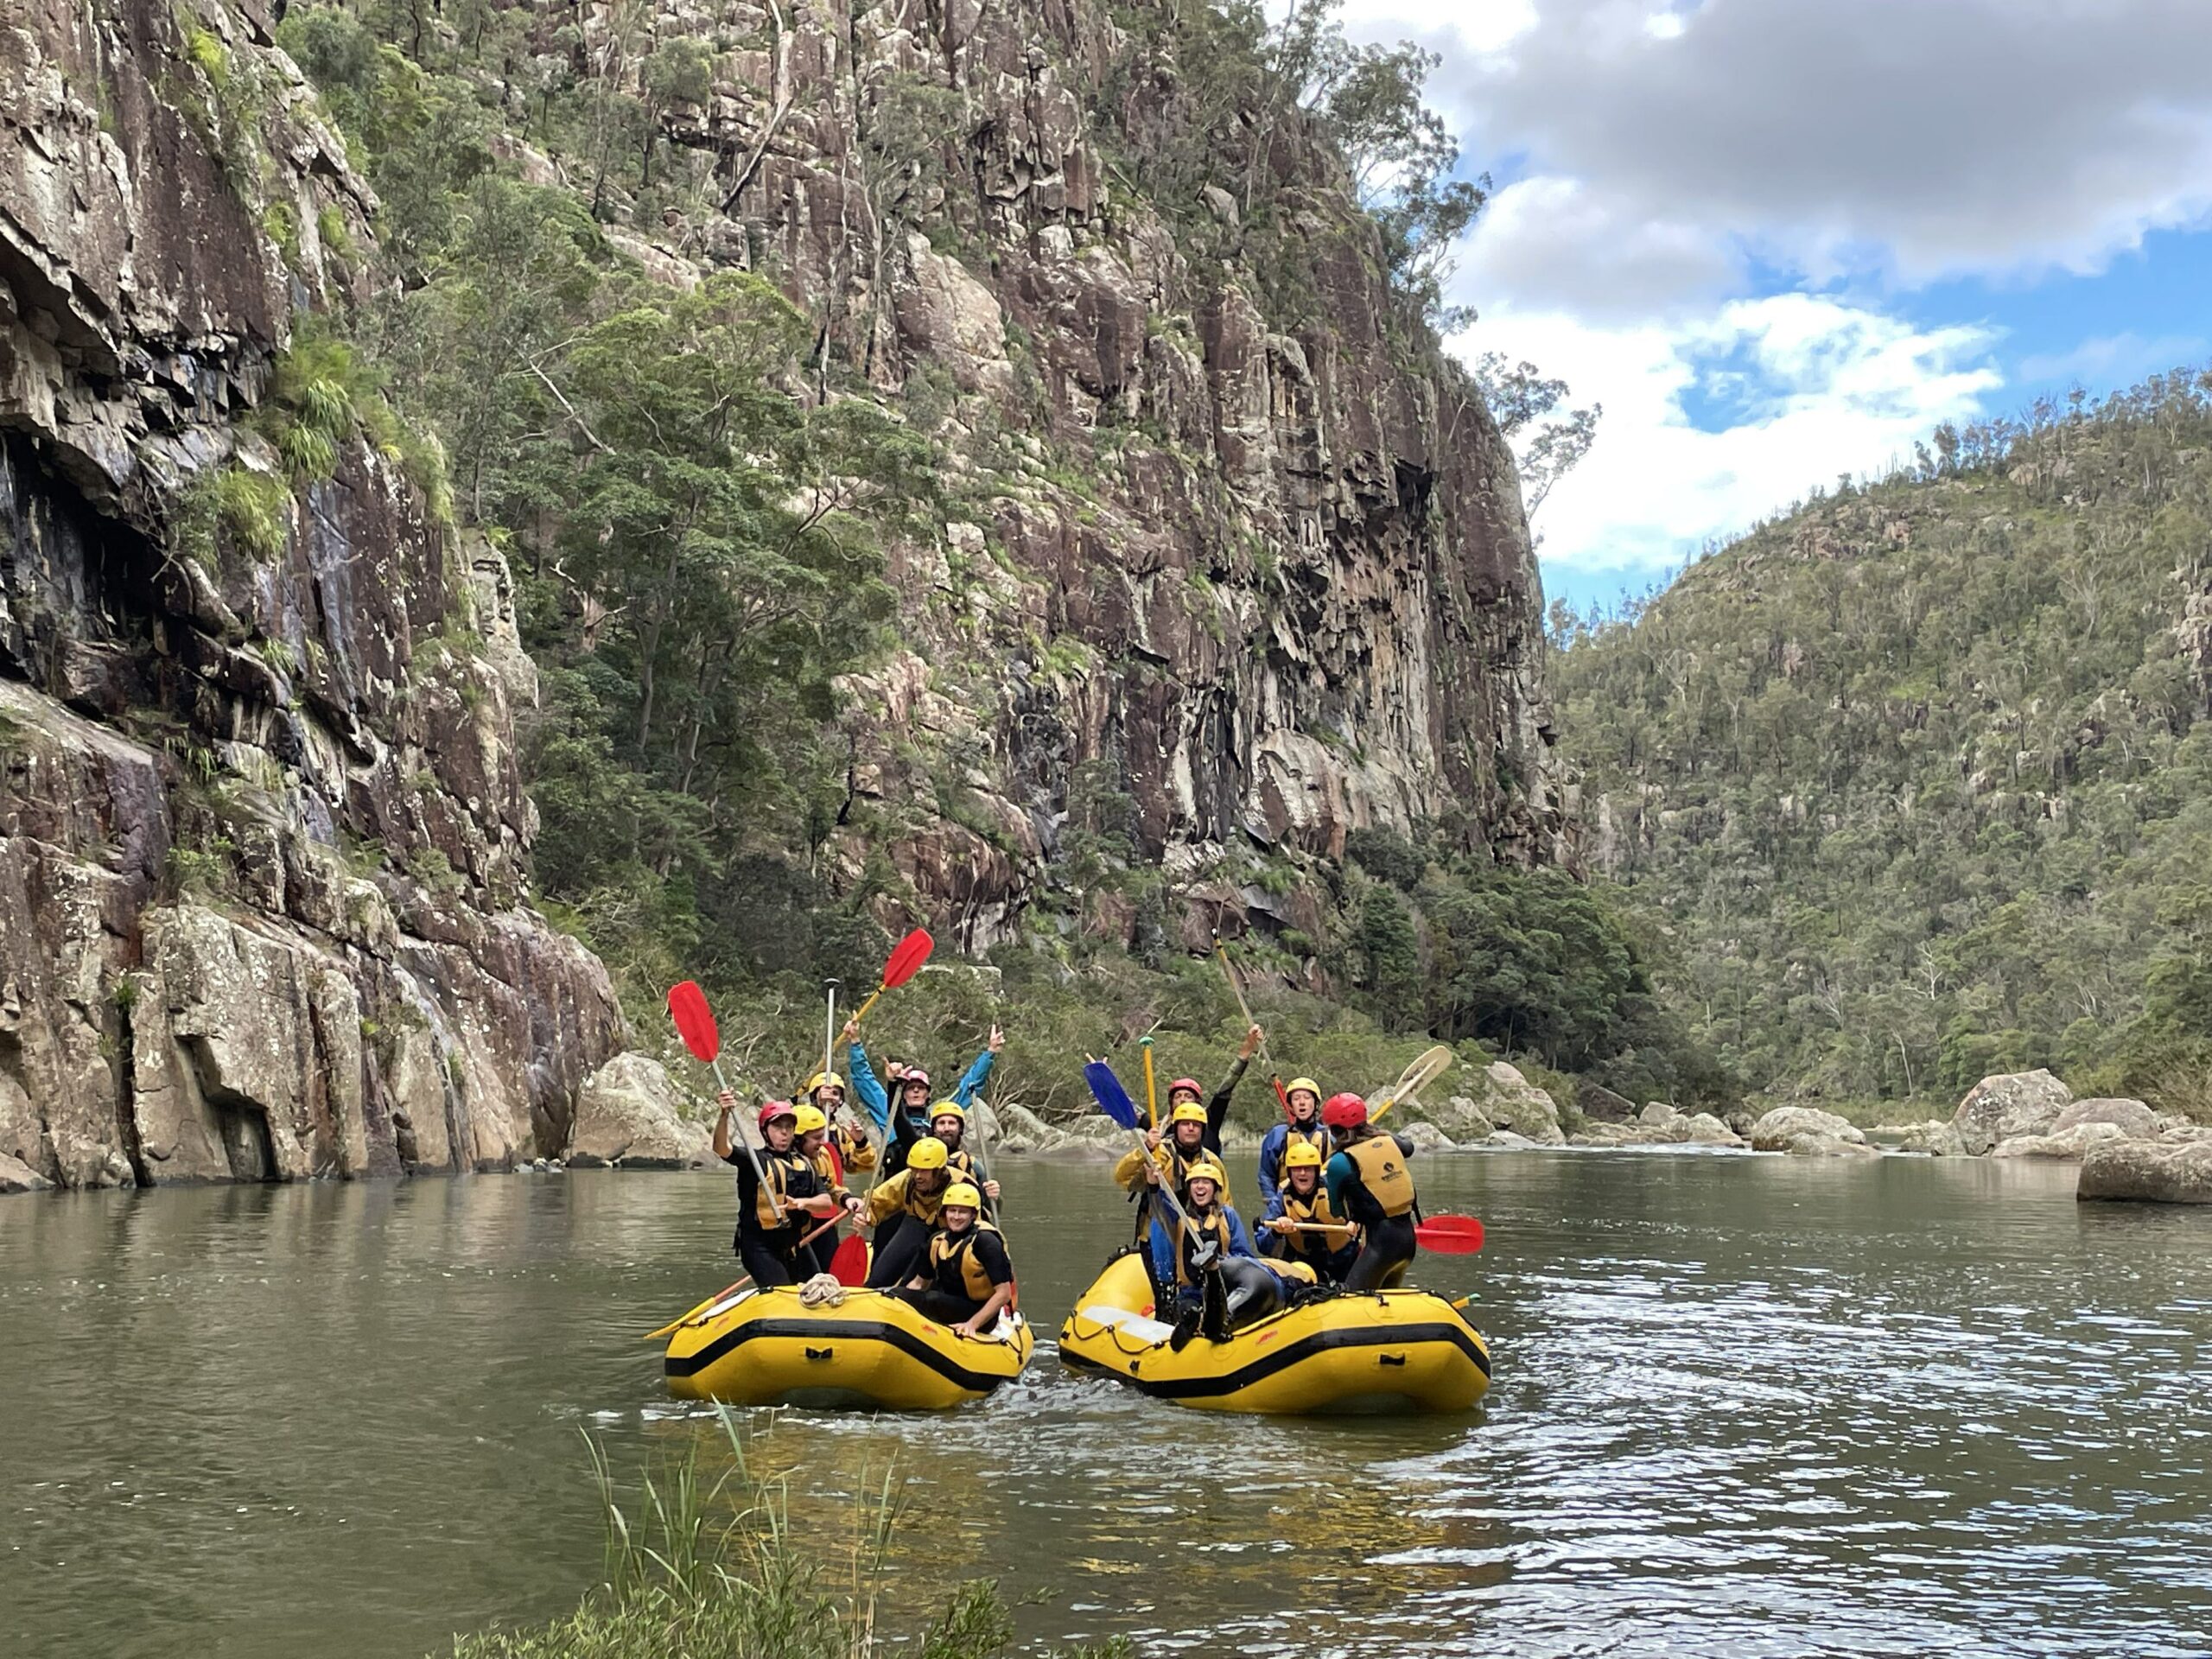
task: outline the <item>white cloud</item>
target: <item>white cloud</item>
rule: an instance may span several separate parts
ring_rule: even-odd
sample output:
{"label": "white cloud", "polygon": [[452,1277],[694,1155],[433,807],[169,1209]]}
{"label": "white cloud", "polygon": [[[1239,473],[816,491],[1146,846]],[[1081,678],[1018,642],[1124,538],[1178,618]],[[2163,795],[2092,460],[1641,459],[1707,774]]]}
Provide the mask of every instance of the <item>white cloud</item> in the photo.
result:
{"label": "white cloud", "polygon": [[[1536,520],[1548,566],[1663,571],[1705,541],[1732,535],[1814,485],[1832,483],[1839,473],[1881,471],[1939,422],[1969,417],[2000,379],[1986,359],[1994,337],[1979,327],[1917,328],[1879,312],[1821,296],[1792,294],[1729,302],[1693,322],[1596,326],[1561,312],[1494,313],[1454,345],[1469,357],[1485,348],[1533,360],[1573,384],[1578,399],[1605,404],[1598,442],[1581,467],[1558,486]],[[1692,401],[1718,394],[1728,399],[1732,419],[1713,430],[1694,419]]]}
{"label": "white cloud", "polygon": [[2208,341],[2202,336],[2161,335],[2147,339],[2130,330],[2092,338],[2062,353],[2037,354],[2022,358],[2016,368],[2019,379],[2031,384],[2055,382],[2107,385],[2129,381],[2186,364],[2199,362],[2208,354]]}

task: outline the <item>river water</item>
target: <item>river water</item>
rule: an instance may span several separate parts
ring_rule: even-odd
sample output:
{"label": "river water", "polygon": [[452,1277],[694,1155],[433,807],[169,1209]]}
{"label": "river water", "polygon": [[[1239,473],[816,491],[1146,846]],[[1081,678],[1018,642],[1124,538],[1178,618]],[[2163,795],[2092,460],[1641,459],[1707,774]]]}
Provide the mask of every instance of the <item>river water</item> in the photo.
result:
{"label": "river water", "polygon": [[[932,1419],[780,1414],[763,1457],[791,1473],[798,1521],[840,1548],[830,1494],[861,1491],[896,1458],[910,1505],[896,1586],[919,1604],[958,1578],[999,1577],[1032,1643],[1128,1633],[1145,1653],[1327,1655],[2212,1655],[2212,1212],[2075,1205],[2071,1170],[1974,1161],[1522,1153],[1425,1160],[1426,1203],[1482,1215],[1491,1242],[1479,1257],[1425,1259],[1416,1277],[1433,1289],[1478,1292],[1497,1382],[1477,1412],[1447,1419],[1294,1422],[1190,1413],[1062,1373],[1050,1351],[1057,1321],[1122,1233],[1127,1212],[1096,1165],[1008,1164],[1009,1232],[1041,1342],[1025,1379],[979,1407]],[[0,1649],[60,1659],[177,1655],[406,1656],[444,1648],[454,1630],[564,1611],[597,1570],[600,1527],[582,1435],[596,1436],[626,1471],[715,1427],[664,1400],[648,1329],[728,1279],[729,1183],[717,1175],[588,1174],[33,1197],[0,1200]]]}

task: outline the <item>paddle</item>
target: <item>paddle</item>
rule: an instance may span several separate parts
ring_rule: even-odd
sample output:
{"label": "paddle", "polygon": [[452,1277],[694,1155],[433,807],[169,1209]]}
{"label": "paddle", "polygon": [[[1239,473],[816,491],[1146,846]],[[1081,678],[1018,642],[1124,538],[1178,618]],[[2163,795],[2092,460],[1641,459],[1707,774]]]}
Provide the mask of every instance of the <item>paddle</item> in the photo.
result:
{"label": "paddle", "polygon": [[[1481,1249],[1485,1237],[1483,1224],[1473,1217],[1446,1214],[1430,1217],[1416,1224],[1416,1242],[1424,1249],[1438,1254],[1472,1254]],[[1356,1230],[1351,1224],[1291,1223],[1291,1230],[1348,1234]]]}
{"label": "paddle", "polygon": [[1141,1040],[1146,1090],[1146,1112],[1148,1128],[1157,1128],[1156,1093],[1152,1037],[1147,1033]]}
{"label": "paddle", "polygon": [[1455,1058],[1447,1046],[1436,1045],[1425,1052],[1411,1063],[1370,1113],[1369,1122],[1376,1122],[1402,1100],[1410,1099],[1451,1066]]}
{"label": "paddle", "polygon": [[899,942],[887,959],[879,987],[870,995],[853,1017],[855,1026],[863,1020],[879,998],[887,990],[900,987],[912,978],[930,956],[935,941],[926,930],[916,928]]}
{"label": "paddle", "polygon": [[[1256,1025],[1219,937],[1215,935],[1216,953],[1249,1031]],[[1285,1086],[1274,1067],[1263,1030],[1261,1039],[1261,1052],[1269,1067],[1270,1079],[1287,1122],[1293,1121]]]}
{"label": "paddle", "polygon": [[[677,1319],[645,1334],[641,1339],[649,1341],[657,1339],[689,1323],[705,1310],[752,1282],[752,1276],[747,1274],[702,1301]],[[841,1211],[838,1215],[832,1216],[804,1236],[799,1243],[802,1248],[836,1224],[843,1217]],[[865,1251],[865,1243],[855,1236],[846,1243],[861,1243]],[[842,1254],[844,1246],[841,1244],[839,1254]]]}
{"label": "paddle", "polygon": [[[712,1067],[720,1089],[726,1093],[732,1092],[719,1065],[719,1032],[703,992],[695,981],[684,981],[670,988],[667,1000],[671,1017],[685,1046],[696,1058]],[[780,1198],[768,1181],[760,1159],[739,1125],[733,1124],[733,1137],[745,1153],[762,1190],[768,1192],[772,1212],[779,1226],[784,1221],[784,1211]]]}
{"label": "paddle", "polygon": [[[1152,1150],[1144,1145],[1144,1131],[1140,1128],[1138,1109],[1106,1061],[1092,1059],[1084,1067],[1085,1080],[1102,1110],[1117,1125],[1135,1134],[1140,1148],[1148,1160]],[[1154,1189],[1180,1221],[1185,1217],[1167,1182],[1163,1180]]]}
{"label": "paddle", "polygon": [[834,1046],[836,1024],[835,1017],[837,995],[841,982],[834,977],[824,981],[827,1001],[824,1057],[822,1071],[824,1075],[835,1074],[836,1070],[834,1060]]}
{"label": "paddle", "polygon": [[842,1240],[833,1256],[830,1270],[841,1284],[849,1287],[858,1287],[865,1285],[871,1262],[869,1244],[856,1232]]}

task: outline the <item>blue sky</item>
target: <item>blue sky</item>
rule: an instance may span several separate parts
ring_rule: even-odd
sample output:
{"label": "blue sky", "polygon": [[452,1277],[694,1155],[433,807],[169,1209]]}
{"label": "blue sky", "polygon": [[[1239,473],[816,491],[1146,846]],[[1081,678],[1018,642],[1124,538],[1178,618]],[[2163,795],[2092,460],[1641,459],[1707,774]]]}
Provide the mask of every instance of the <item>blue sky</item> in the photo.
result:
{"label": "blue sky", "polygon": [[1537,516],[1547,590],[1584,607],[1647,588],[1699,551],[1840,474],[1879,471],[1939,422],[2012,411],[2078,384],[2097,396],[2177,364],[2212,357],[2212,0],[1345,0],[1344,21],[1356,39],[1418,41],[1442,57],[1429,91],[1462,137],[1467,169],[1492,175],[1493,200],[1461,248],[1453,297],[1480,314],[1453,348],[1528,359],[1605,407],[1597,448]]}

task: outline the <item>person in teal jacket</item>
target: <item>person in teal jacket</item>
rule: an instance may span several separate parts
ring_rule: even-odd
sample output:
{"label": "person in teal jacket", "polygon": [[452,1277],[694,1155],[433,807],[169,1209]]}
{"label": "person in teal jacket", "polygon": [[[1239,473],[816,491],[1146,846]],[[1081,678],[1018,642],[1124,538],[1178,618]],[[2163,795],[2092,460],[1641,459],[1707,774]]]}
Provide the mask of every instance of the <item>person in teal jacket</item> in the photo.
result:
{"label": "person in teal jacket", "polygon": [[[907,1151],[913,1142],[931,1135],[931,1077],[925,1070],[912,1066],[894,1078],[900,1096],[896,1112],[883,1083],[878,1079],[857,1034],[857,1021],[848,1022],[842,1034],[849,1046],[848,1071],[855,1093],[887,1144],[877,1179],[884,1179],[905,1167]],[[991,1072],[1005,1039],[1001,1029],[993,1026],[986,1046],[963,1074],[950,1097],[964,1107],[972,1105]]]}

